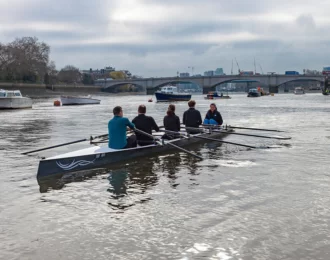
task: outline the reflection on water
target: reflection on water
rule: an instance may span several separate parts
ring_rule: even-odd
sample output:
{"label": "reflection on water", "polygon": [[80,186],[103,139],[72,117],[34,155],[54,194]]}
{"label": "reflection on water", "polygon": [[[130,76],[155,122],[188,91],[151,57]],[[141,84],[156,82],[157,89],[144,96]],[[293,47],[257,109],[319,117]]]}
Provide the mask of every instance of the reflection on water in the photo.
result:
{"label": "reflection on water", "polygon": [[123,170],[119,170],[111,172],[110,173],[108,177],[109,183],[111,187],[108,188],[107,191],[114,194],[112,197],[112,198],[116,199],[124,196],[127,195],[127,181],[128,173],[126,170],[122,169]]}

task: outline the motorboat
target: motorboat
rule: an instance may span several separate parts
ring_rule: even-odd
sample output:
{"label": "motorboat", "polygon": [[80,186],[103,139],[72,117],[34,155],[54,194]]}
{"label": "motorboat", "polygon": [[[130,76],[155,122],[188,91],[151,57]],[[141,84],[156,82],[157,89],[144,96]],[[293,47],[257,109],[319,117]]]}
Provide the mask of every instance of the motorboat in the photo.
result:
{"label": "motorboat", "polygon": [[156,95],[157,102],[176,101],[189,101],[191,98],[191,94],[187,93],[179,93],[177,89],[177,87],[169,85],[163,87],[159,90],[155,92],[155,97]]}
{"label": "motorboat", "polygon": [[213,92],[209,92],[206,97],[203,98],[206,99],[230,99],[232,98],[228,95],[223,95],[223,94],[222,92],[219,96],[219,93],[215,91]]}
{"label": "motorboat", "polygon": [[301,87],[296,87],[294,90],[294,94],[296,95],[300,95],[305,94],[305,92],[303,88]]}
{"label": "motorboat", "polygon": [[62,106],[71,105],[87,105],[96,104],[100,104],[101,100],[97,99],[93,99],[90,95],[86,97],[74,96],[62,96],[60,97],[60,101]]}
{"label": "motorboat", "polygon": [[21,90],[8,90],[0,89],[0,109],[15,109],[32,108],[32,99],[28,97],[23,97],[20,91]]}
{"label": "motorboat", "polygon": [[247,97],[260,97],[261,95],[259,91],[255,88],[251,89],[249,89]]}

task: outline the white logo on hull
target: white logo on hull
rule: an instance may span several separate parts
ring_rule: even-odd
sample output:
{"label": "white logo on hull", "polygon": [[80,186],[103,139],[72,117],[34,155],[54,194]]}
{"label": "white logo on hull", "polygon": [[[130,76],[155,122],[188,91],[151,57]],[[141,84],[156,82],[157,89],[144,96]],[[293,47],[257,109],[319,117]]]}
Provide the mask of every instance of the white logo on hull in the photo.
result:
{"label": "white logo on hull", "polygon": [[64,170],[71,170],[77,167],[82,166],[86,166],[90,164],[93,164],[96,159],[95,157],[95,159],[91,161],[83,160],[75,161],[74,159],[71,163],[67,164],[63,164],[58,161],[56,161],[56,164],[61,168]]}

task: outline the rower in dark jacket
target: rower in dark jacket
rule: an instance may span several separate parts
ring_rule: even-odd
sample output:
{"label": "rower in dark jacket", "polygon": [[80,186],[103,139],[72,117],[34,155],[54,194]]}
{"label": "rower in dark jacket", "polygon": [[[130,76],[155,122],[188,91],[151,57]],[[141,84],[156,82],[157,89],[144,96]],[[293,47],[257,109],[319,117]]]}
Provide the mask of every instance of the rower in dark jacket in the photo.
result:
{"label": "rower in dark jacket", "polygon": [[[179,132],[180,130],[180,120],[178,116],[176,115],[175,114],[175,105],[171,104],[170,104],[167,111],[167,115],[164,117],[163,121],[165,130],[167,130],[175,132]],[[177,137],[176,134],[170,133],[165,133],[165,135],[161,138],[166,139],[172,139]]]}
{"label": "rower in dark jacket", "polygon": [[[194,100],[190,100],[188,103],[189,109],[183,113],[183,123],[186,127],[197,128],[202,124],[202,119],[201,114],[197,109],[196,111],[195,106],[196,102]],[[200,131],[191,129],[187,129],[187,132],[192,133],[196,133],[200,132]]]}
{"label": "rower in dark jacket", "polygon": [[206,125],[221,125],[223,124],[223,120],[221,115],[219,111],[218,111],[216,106],[213,102],[211,105],[210,103],[210,109],[206,114],[206,116],[203,123]]}
{"label": "rower in dark jacket", "polygon": [[[152,116],[147,116],[145,115],[146,111],[146,109],[145,105],[140,105],[138,109],[138,111],[139,115],[132,120],[132,121],[136,128],[147,133],[151,135],[152,134],[152,130],[159,131],[159,128]],[[136,132],[137,144],[141,146],[149,145],[153,143],[155,141],[151,138],[143,134]]]}

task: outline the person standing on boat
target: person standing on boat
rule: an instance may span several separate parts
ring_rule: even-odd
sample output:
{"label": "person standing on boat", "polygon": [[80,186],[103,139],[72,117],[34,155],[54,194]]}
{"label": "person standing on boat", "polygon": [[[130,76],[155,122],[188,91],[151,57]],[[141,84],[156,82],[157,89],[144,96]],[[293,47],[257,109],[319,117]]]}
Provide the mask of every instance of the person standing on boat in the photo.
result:
{"label": "person standing on boat", "polygon": [[[179,132],[180,130],[180,118],[176,115],[175,114],[175,105],[171,104],[170,104],[167,111],[167,115],[164,117],[163,121],[165,130],[167,130],[175,132]],[[166,139],[172,139],[176,137],[175,134],[171,133],[165,133],[165,135],[161,138]]]}
{"label": "person standing on boat", "polygon": [[[189,109],[184,112],[183,117],[183,123],[186,127],[197,128],[202,124],[202,120],[201,113],[197,110],[195,108],[196,103],[194,100],[190,100],[188,103]],[[192,133],[197,133],[201,131],[195,130],[195,131],[191,129],[187,129],[187,132]]]}
{"label": "person standing on boat", "polygon": [[126,132],[128,127],[133,130],[134,130],[135,126],[134,124],[130,122],[128,118],[124,117],[123,116],[123,112],[122,107],[118,106],[116,106],[113,110],[114,118],[111,119],[108,124],[109,144],[109,148],[116,149],[121,149],[132,148],[137,146],[136,141],[136,136],[132,135],[127,138]]}
{"label": "person standing on boat", "polygon": [[[152,134],[152,130],[159,132],[159,128],[155,121],[153,117],[145,115],[146,111],[146,106],[141,104],[138,108],[138,116],[133,119],[132,121],[136,128],[147,133],[151,135]],[[136,132],[137,144],[141,146],[149,145],[154,143],[154,140],[150,137],[140,133]]]}
{"label": "person standing on boat", "polygon": [[208,125],[221,125],[223,124],[223,120],[221,115],[219,111],[217,109],[216,105],[213,103],[210,104],[210,109],[206,114],[206,116],[204,120],[203,124]]}

